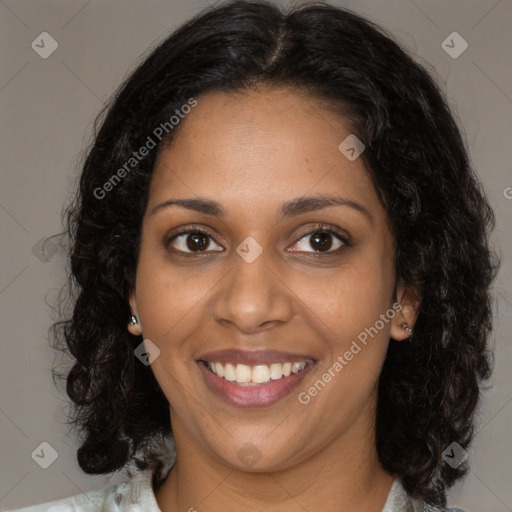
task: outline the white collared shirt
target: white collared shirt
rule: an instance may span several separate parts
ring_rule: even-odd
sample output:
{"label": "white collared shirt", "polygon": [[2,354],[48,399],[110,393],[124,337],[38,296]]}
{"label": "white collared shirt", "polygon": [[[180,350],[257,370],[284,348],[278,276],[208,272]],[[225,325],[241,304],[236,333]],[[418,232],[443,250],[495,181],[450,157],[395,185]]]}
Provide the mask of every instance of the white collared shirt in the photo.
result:
{"label": "white collared shirt", "polygon": [[[160,512],[151,483],[152,472],[149,468],[138,473],[126,482],[105,487],[101,489],[34,506],[13,510],[6,512]],[[440,512],[444,509],[430,506],[422,502],[409,497],[399,479],[395,478],[382,512]],[[199,509],[199,503],[190,505],[189,512]],[[447,508],[445,512],[465,512],[460,509]]]}

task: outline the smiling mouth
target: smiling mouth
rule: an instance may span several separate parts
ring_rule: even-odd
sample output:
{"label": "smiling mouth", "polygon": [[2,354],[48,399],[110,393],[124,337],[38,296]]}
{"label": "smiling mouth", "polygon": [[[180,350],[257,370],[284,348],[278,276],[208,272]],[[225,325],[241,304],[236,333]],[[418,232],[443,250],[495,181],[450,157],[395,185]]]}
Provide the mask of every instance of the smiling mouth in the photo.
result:
{"label": "smiling mouth", "polygon": [[313,360],[309,359],[299,362],[273,363],[269,365],[265,364],[260,364],[252,366],[243,364],[229,363],[225,363],[210,361],[201,361],[207,369],[219,377],[225,380],[241,386],[257,386],[268,383],[271,381],[278,381],[291,375],[295,375],[303,371],[309,365],[315,364]]}

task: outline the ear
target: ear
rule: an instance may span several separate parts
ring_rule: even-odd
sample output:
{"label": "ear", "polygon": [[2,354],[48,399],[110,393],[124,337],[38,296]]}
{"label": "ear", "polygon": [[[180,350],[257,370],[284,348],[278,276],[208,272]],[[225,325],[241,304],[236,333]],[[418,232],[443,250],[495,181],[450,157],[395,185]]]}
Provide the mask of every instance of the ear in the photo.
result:
{"label": "ear", "polygon": [[130,333],[136,336],[140,336],[142,333],[142,328],[138,312],[137,304],[136,295],[135,289],[132,289],[129,295],[129,303],[131,311],[131,314],[137,317],[137,323],[133,325],[128,324],[127,327]]}
{"label": "ear", "polygon": [[402,341],[407,339],[412,335],[402,328],[402,324],[406,323],[411,330],[413,330],[418,314],[420,303],[420,298],[418,293],[410,287],[399,284],[397,288],[396,301],[399,304],[400,308],[395,316],[391,321],[391,328],[390,337],[398,341]]}

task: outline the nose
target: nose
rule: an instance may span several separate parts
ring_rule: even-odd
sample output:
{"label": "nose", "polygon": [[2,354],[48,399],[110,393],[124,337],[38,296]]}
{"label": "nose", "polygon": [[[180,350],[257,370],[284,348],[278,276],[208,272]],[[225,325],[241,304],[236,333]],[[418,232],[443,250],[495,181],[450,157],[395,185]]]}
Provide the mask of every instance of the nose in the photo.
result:
{"label": "nose", "polygon": [[236,253],[233,254],[233,263],[227,276],[221,281],[221,285],[214,299],[213,313],[216,321],[225,327],[233,327],[246,334],[256,333],[288,322],[293,316],[293,294],[283,278],[274,267],[265,251],[253,262],[249,263]]}

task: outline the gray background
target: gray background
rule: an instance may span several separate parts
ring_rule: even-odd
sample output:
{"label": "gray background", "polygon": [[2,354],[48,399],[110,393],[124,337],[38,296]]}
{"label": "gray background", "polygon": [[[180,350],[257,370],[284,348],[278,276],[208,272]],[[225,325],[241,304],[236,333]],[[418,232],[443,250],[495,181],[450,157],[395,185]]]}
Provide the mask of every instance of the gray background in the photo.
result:
{"label": "gray background", "polygon": [[[0,271],[0,324],[2,328],[2,356],[0,360],[0,509],[15,508],[92,490],[123,480],[123,473],[111,479],[83,474],[76,461],[77,442],[63,423],[67,397],[54,387],[50,374],[54,356],[46,340],[51,319],[50,310],[65,279],[65,249],[48,246],[45,259],[37,250],[40,240],[61,230],[61,207],[69,200],[81,155],[91,139],[92,121],[123,78],[135,67],[143,53],[185,20],[209,4],[205,1],[163,0],[0,0],[1,67],[0,100],[2,114],[0,213],[1,264]],[[493,339],[496,349],[496,372],[481,408],[478,434],[469,455],[473,467],[467,479],[452,491],[449,502],[470,511],[512,512],[512,371],[512,347],[508,339],[512,328],[511,216],[512,208],[512,137],[512,0],[338,0],[331,3],[349,7],[383,25],[396,36],[438,77],[466,134],[468,148],[498,219],[493,241],[502,258],[502,268],[496,284],[496,328]],[[47,60],[40,57],[30,45],[45,30],[58,42],[58,48]],[[470,44],[460,58],[451,58],[440,44],[455,30]],[[42,469],[30,455],[45,441],[57,451],[58,457],[48,469]]]}

